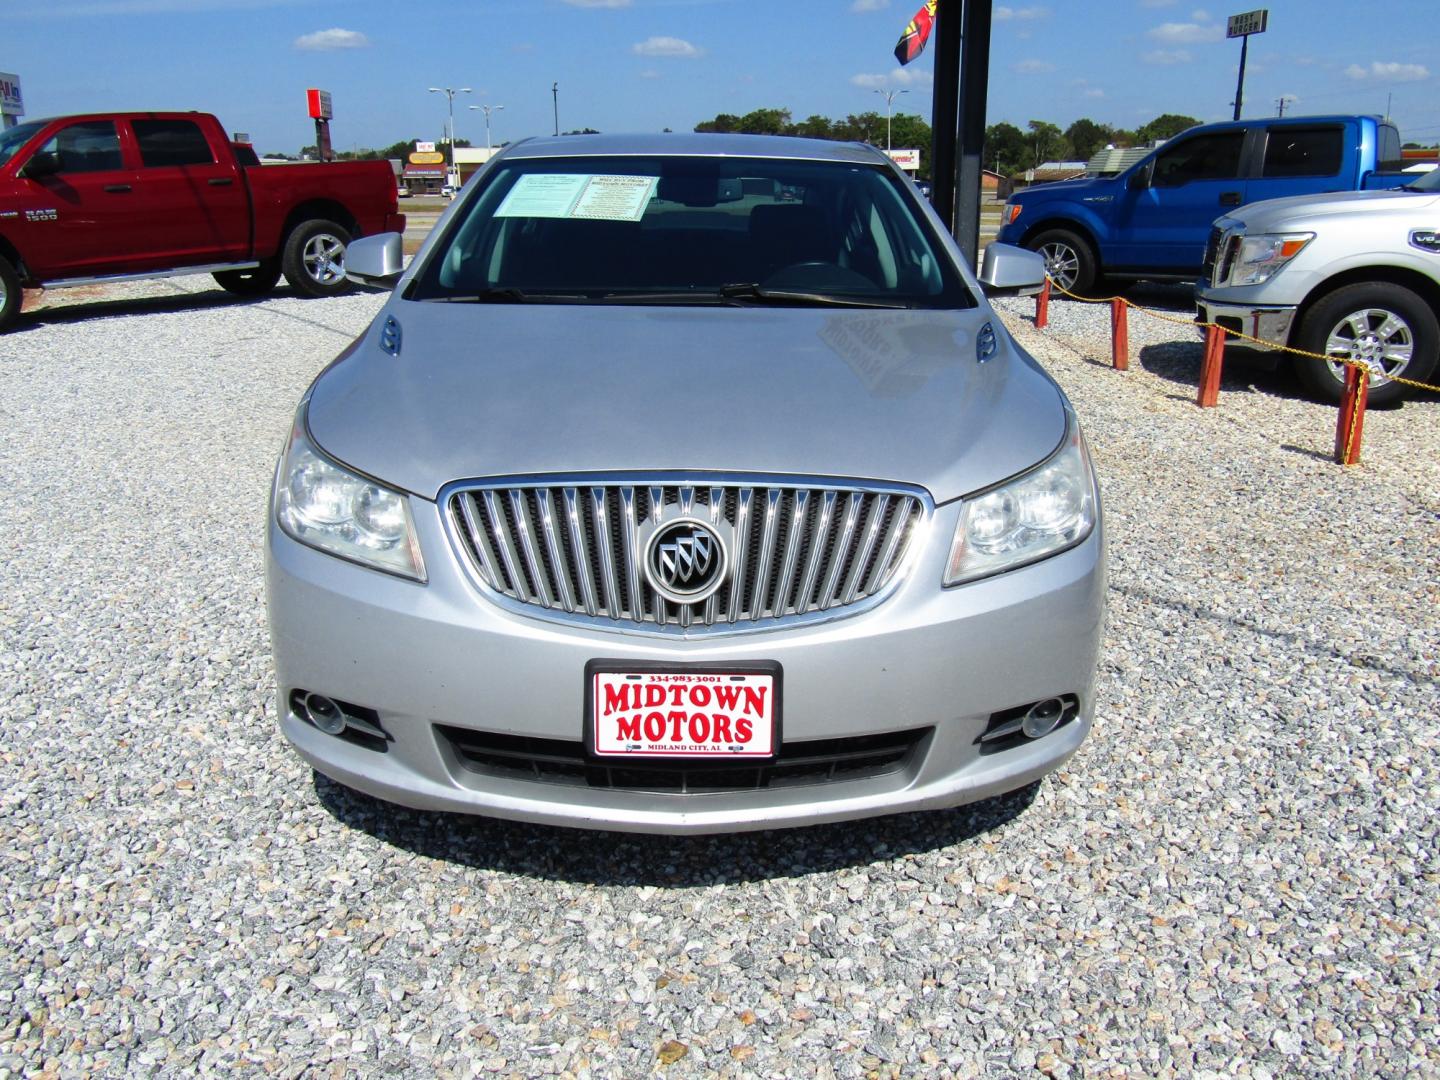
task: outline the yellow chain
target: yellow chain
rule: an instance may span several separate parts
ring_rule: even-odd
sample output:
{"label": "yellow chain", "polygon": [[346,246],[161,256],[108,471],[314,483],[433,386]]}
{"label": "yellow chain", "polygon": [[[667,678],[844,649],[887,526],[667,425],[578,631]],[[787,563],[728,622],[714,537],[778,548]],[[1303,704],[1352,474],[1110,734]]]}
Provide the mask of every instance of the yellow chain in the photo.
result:
{"label": "yellow chain", "polygon": [[[1122,296],[1099,299],[1080,296],[1065,289],[1050,279],[1051,289],[1069,298],[1084,303],[1099,303],[1108,304],[1117,299],[1127,307],[1143,313],[1157,320],[1193,328],[1215,327],[1228,336],[1260,345],[1267,349],[1328,363],[1339,363],[1349,367],[1356,367],[1369,374],[1371,369],[1366,363],[1336,356],[1327,356],[1283,345],[1278,345],[1211,322],[1204,323],[1170,316],[1134,303]],[[1389,381],[1419,389],[1440,392],[1440,387],[1415,380],[1393,375],[1386,375]]]}

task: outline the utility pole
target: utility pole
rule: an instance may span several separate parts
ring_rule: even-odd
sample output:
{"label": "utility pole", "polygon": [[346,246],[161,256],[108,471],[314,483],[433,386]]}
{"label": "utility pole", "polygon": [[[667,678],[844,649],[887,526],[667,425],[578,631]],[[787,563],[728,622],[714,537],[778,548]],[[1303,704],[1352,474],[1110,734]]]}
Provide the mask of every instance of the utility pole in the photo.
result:
{"label": "utility pole", "polygon": [[479,110],[484,112],[486,129],[486,138],[487,160],[488,162],[488,156],[492,150],[491,133],[491,115],[493,111],[500,111],[504,109],[503,105],[494,106],[488,105],[472,105],[468,107],[471,110]]}
{"label": "utility pole", "polygon": [[455,131],[453,109],[454,96],[458,93],[472,93],[472,88],[450,88],[430,87],[429,92],[442,93],[446,95],[448,104],[449,129],[450,171],[449,181],[452,187],[458,188],[458,169],[455,159]]}
{"label": "utility pole", "polygon": [[559,136],[558,111],[558,82],[552,82],[552,92],[554,112],[554,135]]}
{"label": "utility pole", "polygon": [[1282,95],[1277,101],[1277,117],[1283,117],[1286,104],[1286,97]]}

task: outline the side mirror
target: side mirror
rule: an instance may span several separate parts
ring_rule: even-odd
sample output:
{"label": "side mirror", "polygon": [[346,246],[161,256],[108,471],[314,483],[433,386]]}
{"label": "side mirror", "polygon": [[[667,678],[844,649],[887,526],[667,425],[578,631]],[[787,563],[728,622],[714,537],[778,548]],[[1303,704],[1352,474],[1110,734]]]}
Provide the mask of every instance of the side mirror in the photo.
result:
{"label": "side mirror", "polygon": [[1136,191],[1148,188],[1151,184],[1151,177],[1152,163],[1147,163],[1133,172],[1127,180],[1127,189]]}
{"label": "side mirror", "polygon": [[991,243],[986,249],[979,279],[987,296],[1012,295],[1033,295],[1042,291],[1046,277],[1046,260],[1037,253],[1008,244]]}
{"label": "side mirror", "polygon": [[393,288],[397,280],[404,270],[404,264],[401,235],[397,233],[385,233],[354,240],[348,245],[344,257],[345,275],[348,280],[359,285],[384,289]]}
{"label": "side mirror", "polygon": [[51,151],[39,151],[32,155],[21,171],[22,176],[32,179],[38,179],[57,174],[62,170],[63,164],[60,153]]}

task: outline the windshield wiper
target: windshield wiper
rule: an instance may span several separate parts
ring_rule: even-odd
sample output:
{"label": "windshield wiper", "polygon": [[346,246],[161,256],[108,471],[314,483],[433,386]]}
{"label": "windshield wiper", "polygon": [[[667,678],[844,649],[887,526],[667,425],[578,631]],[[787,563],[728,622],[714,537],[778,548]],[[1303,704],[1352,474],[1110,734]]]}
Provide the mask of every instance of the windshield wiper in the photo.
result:
{"label": "windshield wiper", "polygon": [[907,302],[778,289],[765,288],[757,283],[734,283],[721,286],[718,291],[719,296],[727,300],[738,300],[763,304],[831,306],[864,308],[907,309],[914,305]]}
{"label": "windshield wiper", "polygon": [[459,303],[586,303],[590,298],[582,294],[554,294],[532,293],[513,287],[490,287],[474,293],[427,298],[438,302]]}

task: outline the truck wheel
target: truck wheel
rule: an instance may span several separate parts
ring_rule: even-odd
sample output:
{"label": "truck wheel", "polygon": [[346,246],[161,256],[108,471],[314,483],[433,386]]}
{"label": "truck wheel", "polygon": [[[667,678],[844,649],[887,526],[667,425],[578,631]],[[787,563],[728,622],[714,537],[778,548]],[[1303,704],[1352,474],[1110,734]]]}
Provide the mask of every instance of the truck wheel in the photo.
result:
{"label": "truck wheel", "polygon": [[23,298],[22,288],[17,273],[6,258],[0,255],[0,332],[7,330],[12,326],[20,310]]}
{"label": "truck wheel", "polygon": [[347,291],[350,286],[344,274],[344,252],[351,238],[348,230],[333,222],[322,220],[311,220],[298,225],[286,239],[282,256],[282,269],[287,282],[303,297],[328,297]]}
{"label": "truck wheel", "polygon": [[280,268],[278,262],[272,260],[252,269],[215,272],[212,277],[225,290],[235,295],[251,297],[268,294],[276,285],[280,276]]}
{"label": "truck wheel", "polygon": [[[1305,351],[1362,362],[1370,368],[1369,402],[1381,406],[1399,401],[1408,393],[1408,387],[1390,380],[1396,376],[1428,383],[1440,360],[1440,322],[1428,303],[1407,287],[1385,282],[1365,282],[1342,287],[1319,301],[1305,314],[1295,341]],[[1344,386],[1346,364],[1295,357],[1295,372],[1303,385],[1324,401],[1339,402]]]}
{"label": "truck wheel", "polygon": [[1053,284],[1068,292],[1087,297],[1098,277],[1098,262],[1088,242],[1075,233],[1064,229],[1049,229],[1037,234],[1026,242],[1026,247],[1044,256],[1047,273]]}

